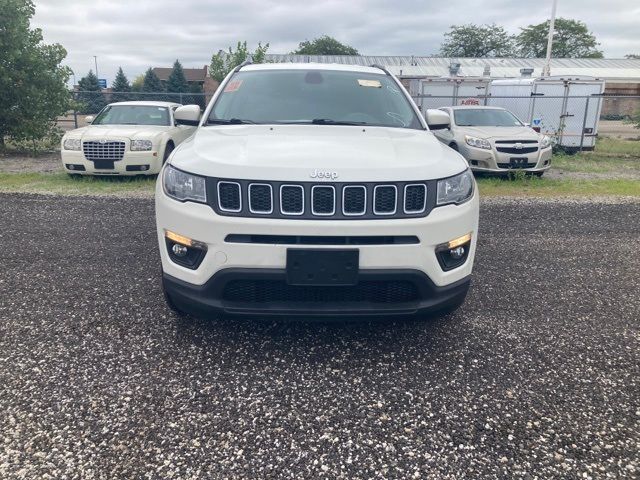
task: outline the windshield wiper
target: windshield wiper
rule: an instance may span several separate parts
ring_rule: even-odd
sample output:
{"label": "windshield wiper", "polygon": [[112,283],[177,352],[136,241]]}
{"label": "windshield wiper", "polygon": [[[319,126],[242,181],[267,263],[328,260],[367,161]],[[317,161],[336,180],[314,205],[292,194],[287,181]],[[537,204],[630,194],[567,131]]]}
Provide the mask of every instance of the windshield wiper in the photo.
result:
{"label": "windshield wiper", "polygon": [[236,118],[233,118],[229,119],[210,119],[207,121],[207,125],[214,124],[230,125],[231,124],[256,124],[256,122],[249,120],[242,119]]}
{"label": "windshield wiper", "polygon": [[365,122],[342,121],[323,118],[316,118],[311,121],[310,124],[325,125],[352,125],[350,126],[366,125],[369,123]]}

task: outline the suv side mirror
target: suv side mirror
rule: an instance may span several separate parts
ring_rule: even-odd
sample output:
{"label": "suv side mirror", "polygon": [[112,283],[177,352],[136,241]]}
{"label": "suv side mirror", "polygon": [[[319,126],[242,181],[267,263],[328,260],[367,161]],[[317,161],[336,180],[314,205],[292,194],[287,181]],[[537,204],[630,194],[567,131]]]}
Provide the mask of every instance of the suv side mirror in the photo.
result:
{"label": "suv side mirror", "polygon": [[94,118],[95,117],[90,115],[85,117],[85,121],[87,124],[91,124],[93,122]]}
{"label": "suv side mirror", "polygon": [[201,112],[199,106],[194,104],[195,105],[189,105],[181,106],[176,109],[174,113],[174,119],[177,125],[183,125],[198,126],[200,119]]}
{"label": "suv side mirror", "polygon": [[446,129],[450,127],[450,119],[449,115],[445,112],[441,110],[435,109],[428,109],[425,116],[429,129],[432,130]]}

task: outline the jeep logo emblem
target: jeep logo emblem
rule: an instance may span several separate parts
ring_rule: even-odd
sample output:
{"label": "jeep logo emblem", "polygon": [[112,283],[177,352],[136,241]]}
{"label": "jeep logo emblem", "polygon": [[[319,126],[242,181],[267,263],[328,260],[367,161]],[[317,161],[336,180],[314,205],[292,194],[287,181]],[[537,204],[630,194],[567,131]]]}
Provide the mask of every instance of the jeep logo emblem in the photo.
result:
{"label": "jeep logo emblem", "polygon": [[314,171],[310,173],[310,177],[316,179],[330,179],[334,180],[338,178],[338,173],[334,171],[321,171],[317,169],[314,170]]}

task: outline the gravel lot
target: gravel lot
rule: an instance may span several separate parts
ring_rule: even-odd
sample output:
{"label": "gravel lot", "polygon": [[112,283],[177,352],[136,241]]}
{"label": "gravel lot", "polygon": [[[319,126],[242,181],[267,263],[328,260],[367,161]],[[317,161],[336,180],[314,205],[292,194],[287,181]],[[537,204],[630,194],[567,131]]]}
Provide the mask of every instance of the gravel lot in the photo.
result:
{"label": "gravel lot", "polygon": [[158,283],[159,260],[154,235],[153,204],[147,199],[82,198],[0,195],[0,464],[1,479],[398,478],[638,478],[640,470],[640,256],[638,250],[640,203],[493,201],[483,203],[481,236],[473,289],[464,308],[440,320],[329,324],[227,320],[177,320],[164,305]]}

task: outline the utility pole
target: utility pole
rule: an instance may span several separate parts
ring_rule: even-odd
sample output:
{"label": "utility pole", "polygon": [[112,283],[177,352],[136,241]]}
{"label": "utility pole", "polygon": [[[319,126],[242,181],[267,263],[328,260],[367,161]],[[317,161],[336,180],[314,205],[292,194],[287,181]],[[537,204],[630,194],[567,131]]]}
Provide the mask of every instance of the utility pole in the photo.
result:
{"label": "utility pole", "polygon": [[96,77],[99,78],[98,69],[97,58],[98,57],[94,55],[95,68],[96,72]]}
{"label": "utility pole", "polygon": [[552,9],[549,27],[548,40],[547,44],[546,59],[542,72],[542,76],[550,76],[550,65],[553,42],[557,4],[557,0],[552,0]]}

